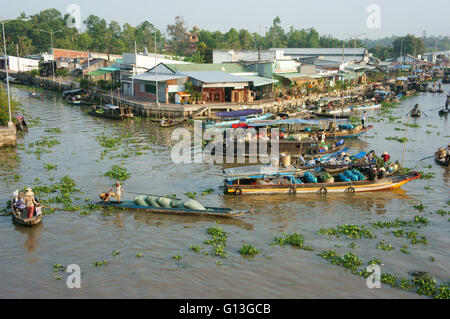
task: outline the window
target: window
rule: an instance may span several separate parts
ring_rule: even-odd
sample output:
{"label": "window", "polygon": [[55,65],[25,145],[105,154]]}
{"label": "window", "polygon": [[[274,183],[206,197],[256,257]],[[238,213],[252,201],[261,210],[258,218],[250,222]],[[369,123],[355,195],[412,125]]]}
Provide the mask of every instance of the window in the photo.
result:
{"label": "window", "polygon": [[156,85],[152,84],[145,84],[145,92],[149,93],[156,94]]}

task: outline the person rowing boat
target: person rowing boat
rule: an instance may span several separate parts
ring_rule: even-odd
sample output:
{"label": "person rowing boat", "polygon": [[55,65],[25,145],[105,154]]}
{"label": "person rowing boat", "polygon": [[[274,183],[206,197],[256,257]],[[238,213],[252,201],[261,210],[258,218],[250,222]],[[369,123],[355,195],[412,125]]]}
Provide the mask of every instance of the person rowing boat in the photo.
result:
{"label": "person rowing boat", "polygon": [[108,202],[111,197],[113,197],[117,199],[117,203],[121,203],[121,202],[123,198],[123,188],[121,184],[117,181],[114,187],[107,192],[99,195],[100,199],[102,199],[103,202]]}

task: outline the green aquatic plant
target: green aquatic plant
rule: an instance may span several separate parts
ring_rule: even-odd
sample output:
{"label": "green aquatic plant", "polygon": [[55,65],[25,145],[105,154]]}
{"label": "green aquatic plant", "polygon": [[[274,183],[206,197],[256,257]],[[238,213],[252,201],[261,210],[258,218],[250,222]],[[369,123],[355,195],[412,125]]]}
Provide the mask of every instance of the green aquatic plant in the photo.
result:
{"label": "green aquatic plant", "polygon": [[92,264],[92,266],[96,267],[105,266],[109,263],[108,262],[103,260],[101,261],[97,261]]}
{"label": "green aquatic plant", "polygon": [[386,250],[384,251],[389,251],[395,249],[391,244],[387,243],[383,242],[385,241],[380,241],[382,242],[377,243],[377,249]]}
{"label": "green aquatic plant", "polygon": [[349,270],[353,273],[357,273],[358,268],[359,268],[363,263],[360,257],[353,253],[352,252],[348,252],[340,256],[333,250],[329,250],[319,254],[321,257],[336,265],[341,266]]}
{"label": "green aquatic plant", "polygon": [[59,128],[47,128],[43,131],[47,133],[52,133],[57,134],[62,133],[62,130]]}
{"label": "green aquatic plant", "polygon": [[45,163],[44,164],[44,168],[48,171],[53,170],[57,170],[57,164]]}
{"label": "green aquatic plant", "polygon": [[195,253],[200,253],[203,248],[204,247],[198,246],[191,246],[188,248],[192,251],[197,252]]}
{"label": "green aquatic plant", "polygon": [[421,212],[425,209],[425,207],[421,201],[419,200],[416,205],[413,205],[413,207]]}
{"label": "green aquatic plant", "polygon": [[115,257],[119,255],[120,253],[120,251],[118,250],[113,250],[112,256],[113,255]]}
{"label": "green aquatic plant", "polygon": [[447,211],[443,209],[441,209],[436,212],[436,213],[440,215],[440,216],[444,216],[450,214],[450,211]]}
{"label": "green aquatic plant", "polygon": [[382,274],[381,275],[381,282],[387,284],[388,284],[393,287],[396,287],[397,285],[397,278],[393,275],[388,273],[384,273]]}
{"label": "green aquatic plant", "polygon": [[207,234],[212,238],[204,241],[204,244],[213,246],[212,251],[211,251],[213,255],[218,256],[225,258],[227,254],[226,253],[224,249],[226,247],[226,243],[228,235],[228,233],[224,232],[222,228],[217,226],[215,226],[207,229]]}
{"label": "green aquatic plant", "polygon": [[210,194],[214,192],[214,189],[211,188],[203,191],[202,190],[201,196],[209,195]]}
{"label": "green aquatic plant", "polygon": [[348,237],[353,239],[357,239],[366,238],[371,239],[376,237],[377,236],[373,234],[371,230],[367,229],[366,229],[364,225],[359,225],[345,224],[343,225],[339,225],[335,228],[332,227],[328,229],[323,229],[322,227],[319,231],[319,234],[327,235],[331,235],[339,237],[339,235],[344,235]]}
{"label": "green aquatic plant", "polygon": [[104,176],[107,176],[114,180],[123,181],[131,177],[131,173],[128,172],[127,169],[122,167],[118,165],[113,165],[109,171],[105,173],[104,172]]}
{"label": "green aquatic plant", "polygon": [[275,245],[284,246],[288,245],[305,250],[310,250],[310,251],[314,250],[311,246],[307,246],[303,243],[305,242],[304,236],[298,233],[294,233],[289,235],[285,233],[283,233],[281,237],[276,237],[273,239],[272,246]]}
{"label": "green aquatic plant", "polygon": [[260,253],[260,251],[251,245],[250,244],[246,244],[244,243],[240,249],[239,251],[242,256],[248,257],[252,257]]}
{"label": "green aquatic plant", "polygon": [[143,253],[138,252],[136,256],[138,257],[136,258],[141,258],[143,255]]}
{"label": "green aquatic plant", "polygon": [[189,192],[185,193],[185,195],[186,196],[192,199],[195,199],[197,194],[196,192]]}
{"label": "green aquatic plant", "polygon": [[172,257],[173,259],[178,260],[182,259],[182,256],[178,255],[176,255]]}

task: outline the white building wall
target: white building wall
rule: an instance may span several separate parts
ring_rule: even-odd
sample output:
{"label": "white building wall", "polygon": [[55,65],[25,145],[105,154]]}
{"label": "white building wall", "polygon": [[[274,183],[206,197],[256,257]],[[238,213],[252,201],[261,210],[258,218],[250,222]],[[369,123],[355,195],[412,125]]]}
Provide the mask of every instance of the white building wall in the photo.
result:
{"label": "white building wall", "polygon": [[28,72],[34,70],[38,70],[39,68],[39,61],[37,60],[22,58],[18,58],[14,56],[8,56],[9,62],[8,61],[9,68],[11,71],[16,72]]}

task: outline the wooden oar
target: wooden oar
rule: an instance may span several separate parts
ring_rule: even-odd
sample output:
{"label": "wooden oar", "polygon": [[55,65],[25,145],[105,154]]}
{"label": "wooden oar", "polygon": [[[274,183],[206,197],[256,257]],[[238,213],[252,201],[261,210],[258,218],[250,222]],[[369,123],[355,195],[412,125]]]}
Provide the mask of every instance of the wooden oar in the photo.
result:
{"label": "wooden oar", "polygon": [[419,161],[423,161],[423,160],[431,158],[435,156],[436,155],[431,155],[433,156],[429,156],[425,158],[419,160]]}

